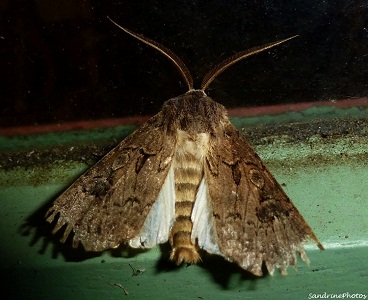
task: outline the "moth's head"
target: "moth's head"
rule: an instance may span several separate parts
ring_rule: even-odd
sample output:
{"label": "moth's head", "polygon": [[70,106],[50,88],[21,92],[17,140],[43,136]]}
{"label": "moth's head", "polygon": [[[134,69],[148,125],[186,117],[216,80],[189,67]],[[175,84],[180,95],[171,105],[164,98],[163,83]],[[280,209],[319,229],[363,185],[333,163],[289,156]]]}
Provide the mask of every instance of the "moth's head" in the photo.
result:
{"label": "moth's head", "polygon": [[193,89],[183,94],[165,101],[160,112],[165,118],[165,122],[168,131],[173,130],[175,134],[177,129],[188,132],[204,132],[215,135],[215,133],[219,130],[219,125],[227,121],[227,111],[224,106],[214,100],[210,97],[206,95],[204,91],[200,89]]}
{"label": "moth's head", "polygon": [[108,17],[108,19],[121,29],[130,35],[148,45],[154,48],[171,60],[177,68],[181,74],[188,87],[188,93],[192,93],[194,91],[201,91],[205,97],[205,91],[213,80],[226,69],[237,62],[249,56],[253,55],[271,48],[287,41],[293,38],[297,37],[297,35],[281,40],[260,46],[249,49],[235,54],[216,65],[207,73],[202,82],[200,89],[196,90],[194,89],[192,76],[191,76],[190,72],[182,60],[173,52],[169,49],[162,45],[154,41],[139,34],[137,34],[119,25]]}

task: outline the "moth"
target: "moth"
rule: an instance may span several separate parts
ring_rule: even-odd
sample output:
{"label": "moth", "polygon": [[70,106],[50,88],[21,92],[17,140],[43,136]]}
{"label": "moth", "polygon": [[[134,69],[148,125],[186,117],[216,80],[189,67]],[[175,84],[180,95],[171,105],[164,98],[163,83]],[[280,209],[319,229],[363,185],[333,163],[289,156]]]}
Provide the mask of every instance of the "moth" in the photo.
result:
{"label": "moth", "polygon": [[65,241],[73,231],[73,248],[81,243],[86,251],[101,251],[127,243],[134,248],[149,248],[168,241],[172,247],[170,259],[178,265],[182,263],[193,264],[200,262],[202,252],[219,255],[257,276],[261,276],[263,263],[272,276],[276,267],[285,275],[288,265],[296,266],[297,254],[305,261],[309,262],[302,243],[311,238],[321,250],[322,245],[310,227],[248,142],[230,122],[225,107],[206,95],[205,91],[214,78],[230,66],[245,58],[290,40],[292,37],[235,54],[214,67],[204,78],[200,89],[194,89],[192,77],[182,60],[169,49],[154,41],[120,26],[111,20],[116,25],[128,34],[159,51],[173,62],[181,74],[188,87],[188,92],[165,102],[161,110],[133,133],[127,137],[58,197],[46,214],[47,221],[51,223],[57,217],[54,233],[65,227],[61,242]]}

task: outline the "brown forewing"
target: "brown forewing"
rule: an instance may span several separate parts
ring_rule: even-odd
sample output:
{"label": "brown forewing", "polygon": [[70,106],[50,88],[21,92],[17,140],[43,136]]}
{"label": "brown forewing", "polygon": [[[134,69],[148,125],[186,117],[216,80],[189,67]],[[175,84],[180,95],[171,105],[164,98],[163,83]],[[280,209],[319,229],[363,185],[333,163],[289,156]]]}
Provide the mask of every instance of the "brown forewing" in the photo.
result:
{"label": "brown forewing", "polygon": [[304,250],[300,244],[309,238],[315,241],[322,250],[323,248],[309,226],[298,211],[247,141],[228,120],[223,120],[224,127],[220,127],[217,136],[210,140],[211,145],[205,168],[205,175],[208,183],[209,193],[213,210],[215,227],[218,235],[218,244],[221,252],[225,258],[235,262],[245,269],[257,275],[262,275],[262,266],[263,261],[272,275],[274,268],[280,268],[282,273],[286,273],[287,265],[296,265],[296,253],[299,252],[304,260],[307,260]]}
{"label": "brown forewing", "polygon": [[66,227],[62,240],[66,240],[70,232],[74,232],[73,244],[74,248],[81,242],[87,251],[100,251],[118,246],[121,242],[126,242],[137,235],[159,192],[169,171],[175,145],[175,136],[168,131],[168,122],[161,111],[136,131],[125,139],[100,161],[77,180],[57,199],[47,213],[47,219],[50,223],[59,214],[54,233],[66,224]]}

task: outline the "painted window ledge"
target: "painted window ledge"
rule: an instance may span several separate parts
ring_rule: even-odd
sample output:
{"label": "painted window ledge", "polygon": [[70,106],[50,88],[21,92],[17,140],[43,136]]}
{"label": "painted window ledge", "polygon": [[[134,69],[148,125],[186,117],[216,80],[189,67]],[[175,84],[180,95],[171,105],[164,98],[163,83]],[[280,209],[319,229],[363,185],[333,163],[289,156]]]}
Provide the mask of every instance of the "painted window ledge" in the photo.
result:
{"label": "painted window ledge", "polygon": [[[242,271],[234,265],[215,257],[207,257],[200,265],[175,268],[166,260],[167,250],[165,246],[140,253],[121,248],[100,254],[86,253],[81,249],[72,249],[70,243],[61,246],[57,240],[61,235],[51,236],[52,227],[44,221],[43,215],[57,195],[67,188],[70,183],[121,139],[133,130],[133,126],[115,126],[109,120],[98,128],[86,130],[86,126],[75,124],[72,131],[61,130],[56,132],[52,129],[30,132],[2,129],[0,137],[0,199],[1,203],[0,232],[2,239],[1,272],[5,293],[16,299],[120,299],[126,295],[138,299],[217,299],[270,298],[276,299],[301,298],[306,299],[318,294],[358,293],[368,295],[367,285],[368,267],[367,254],[368,244],[368,109],[367,99],[363,99],[361,104],[328,106],[314,105],[290,111],[270,109],[244,118],[239,110],[229,111],[233,122],[246,136],[311,226],[325,247],[326,251],[319,251],[315,245],[307,244],[306,249],[311,262],[309,267],[299,260],[297,270],[289,268],[287,278],[278,274],[257,279]],[[132,124],[141,123],[130,118]]]}

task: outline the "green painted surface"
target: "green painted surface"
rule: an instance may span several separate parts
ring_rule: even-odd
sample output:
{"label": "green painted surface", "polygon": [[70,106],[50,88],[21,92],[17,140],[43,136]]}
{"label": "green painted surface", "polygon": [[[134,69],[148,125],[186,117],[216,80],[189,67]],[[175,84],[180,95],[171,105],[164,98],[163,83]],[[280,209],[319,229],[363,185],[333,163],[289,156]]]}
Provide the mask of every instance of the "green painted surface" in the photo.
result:
{"label": "green painted surface", "polygon": [[[298,141],[282,135],[260,139],[255,145],[257,151],[264,160],[280,183],[286,183],[285,190],[311,226],[325,247],[326,251],[319,251],[313,243],[306,246],[308,256],[311,262],[309,267],[300,260],[296,271],[290,267],[286,278],[277,273],[273,276],[255,278],[217,257],[206,257],[203,263],[193,266],[176,268],[166,261],[167,249],[158,247],[145,252],[135,253],[123,248],[98,254],[85,253],[82,249],[72,249],[69,243],[62,245],[50,233],[53,227],[44,221],[43,215],[54,199],[80,174],[88,167],[82,162],[56,160],[50,164],[27,167],[19,166],[0,170],[0,199],[1,203],[0,218],[1,252],[0,271],[2,279],[2,290],[7,299],[186,299],[306,299],[316,294],[360,293],[368,296],[368,152],[367,148],[368,134],[352,135],[324,139],[312,134],[306,139]],[[60,145],[60,133],[25,137],[12,137],[12,147],[2,145],[1,150],[15,150],[22,145],[30,149],[36,145],[47,148]],[[102,138],[94,131],[80,133],[91,143]],[[79,133],[62,133],[68,143],[78,141]],[[143,273],[135,277],[129,264],[136,269],[144,269]],[[115,135],[121,128],[112,130]],[[3,138],[1,143],[6,143],[8,138]],[[13,160],[18,159],[14,153]],[[6,161],[0,161],[2,166]]]}

